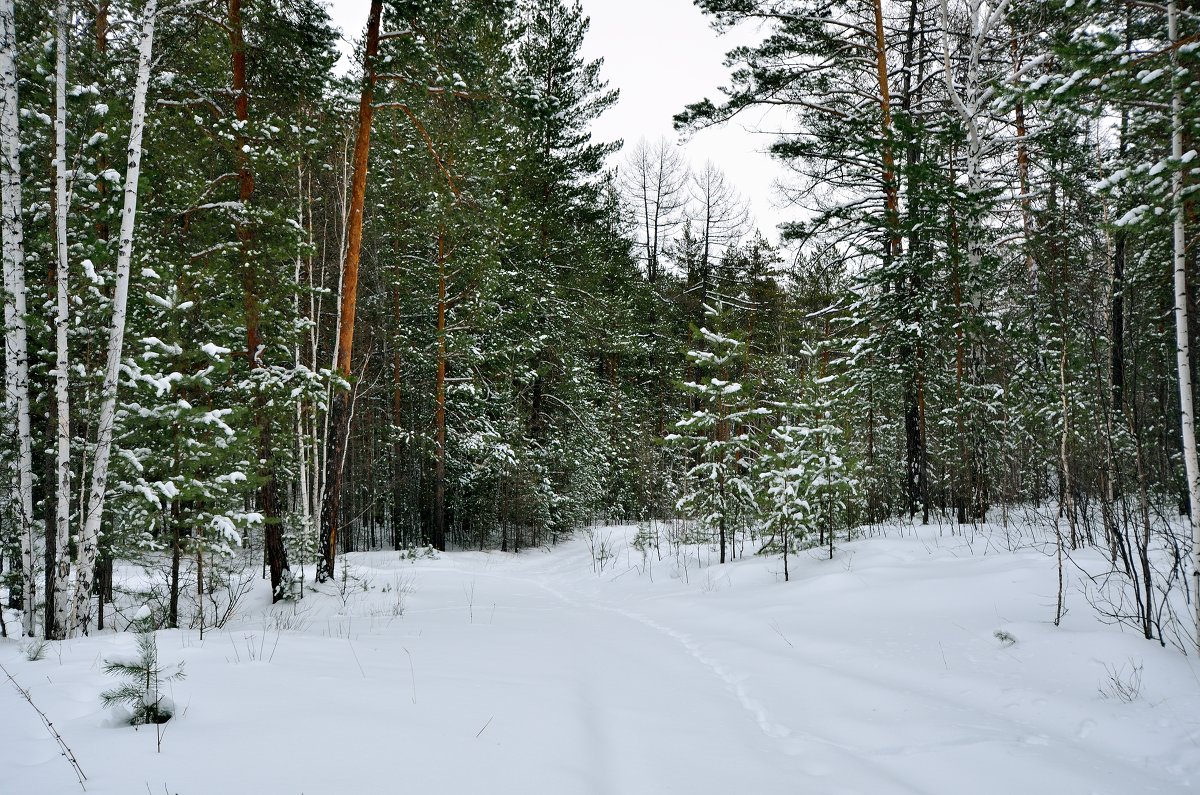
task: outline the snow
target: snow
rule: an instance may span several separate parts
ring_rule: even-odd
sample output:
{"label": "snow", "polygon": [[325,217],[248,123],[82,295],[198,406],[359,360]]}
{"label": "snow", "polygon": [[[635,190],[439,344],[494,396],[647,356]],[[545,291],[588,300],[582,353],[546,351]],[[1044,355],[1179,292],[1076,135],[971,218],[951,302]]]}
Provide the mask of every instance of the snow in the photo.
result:
{"label": "snow", "polygon": [[[1200,787],[1200,679],[1189,657],[1101,623],[1079,593],[1071,594],[1063,628],[1051,626],[1056,580],[1053,558],[1036,549],[1007,550],[1004,533],[951,535],[949,528],[892,528],[887,535],[841,544],[830,561],[818,550],[793,557],[790,582],[783,583],[779,559],[751,557],[720,567],[713,549],[661,544],[662,554],[630,545],[636,527],[602,527],[553,549],[502,553],[456,552],[411,561],[392,551],[342,556],[350,577],[305,590],[304,600],[270,607],[267,586],[261,581],[225,630],[158,632],[160,664],[186,663],[188,677],[167,690],[178,708],[157,752],[154,729],[120,726],[100,707],[99,692],[113,684],[97,661],[133,655],[135,637],[109,632],[53,645],[43,660],[30,663],[14,640],[0,641],[0,660],[52,720],[88,775],[88,793],[175,792],[413,792],[546,794],[613,793],[1185,793]],[[0,790],[65,794],[79,789],[71,770],[34,712],[7,683],[0,691]],[[1132,702],[1103,696],[1099,690],[1137,665],[1144,671],[1141,692]],[[132,583],[141,571],[123,566],[117,576]]]}
{"label": "snow", "polygon": [[80,263],[86,277],[92,284],[103,284],[103,280],[100,278],[95,270],[94,263],[89,259],[84,258]]}
{"label": "snow", "polygon": [[1159,68],[1154,70],[1141,71],[1137,76],[1139,81],[1142,85],[1146,85],[1156,80],[1167,72],[1165,68]]}
{"label": "snow", "polygon": [[1130,226],[1140,222],[1143,217],[1151,208],[1147,205],[1142,204],[1131,209],[1115,222],[1115,226],[1121,227],[1126,226]]}

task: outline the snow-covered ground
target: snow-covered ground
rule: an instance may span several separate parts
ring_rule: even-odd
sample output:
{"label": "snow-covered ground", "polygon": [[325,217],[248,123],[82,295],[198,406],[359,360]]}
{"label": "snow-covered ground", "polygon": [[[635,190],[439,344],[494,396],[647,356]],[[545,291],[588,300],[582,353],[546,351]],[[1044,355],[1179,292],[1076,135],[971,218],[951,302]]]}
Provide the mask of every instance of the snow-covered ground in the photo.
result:
{"label": "snow-covered ground", "polygon": [[[1052,627],[1056,582],[1053,559],[1035,551],[1004,552],[932,527],[844,544],[831,561],[814,552],[794,557],[788,584],[779,559],[749,558],[723,566],[652,550],[645,556],[628,545],[635,528],[606,527],[555,548],[508,554],[459,552],[413,562],[385,552],[348,555],[351,578],[295,603],[267,607],[267,591],[259,586],[224,631],[159,631],[162,663],[186,662],[187,678],[170,686],[180,714],[165,726],[159,753],[153,728],[120,726],[98,698],[114,682],[101,671],[103,659],[133,654],[134,635],[109,633],[53,645],[43,660],[30,662],[15,640],[0,641],[0,660],[52,721],[79,759],[91,793],[196,795],[254,793],[636,794],[1009,793],[1180,793],[1200,791],[1200,672],[1191,658],[1100,622],[1077,594],[1062,628]],[[0,793],[69,793],[81,790],[51,735],[9,682],[0,687]],[[1131,701],[1113,697],[1113,676],[1131,684],[1135,667],[1141,669],[1141,689]],[[592,552],[602,541],[608,555],[599,573]]]}

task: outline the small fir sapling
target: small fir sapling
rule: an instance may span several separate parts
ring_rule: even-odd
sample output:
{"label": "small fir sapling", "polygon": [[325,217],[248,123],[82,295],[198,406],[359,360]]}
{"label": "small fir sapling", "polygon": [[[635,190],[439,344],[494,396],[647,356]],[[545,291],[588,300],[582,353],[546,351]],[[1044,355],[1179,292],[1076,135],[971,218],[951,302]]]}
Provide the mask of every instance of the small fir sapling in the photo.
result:
{"label": "small fir sapling", "polygon": [[135,726],[166,723],[173,716],[174,708],[172,701],[161,692],[165,684],[186,678],[183,662],[168,667],[160,663],[155,635],[151,627],[145,624],[137,635],[138,657],[132,660],[105,659],[103,673],[126,680],[115,688],[102,692],[101,697],[106,708],[124,706],[130,710],[129,724]]}
{"label": "small fir sapling", "polygon": [[278,595],[281,600],[293,600],[303,598],[306,580],[306,564],[310,561],[315,561],[318,549],[318,534],[314,523],[310,517],[299,513],[291,513],[284,518],[284,541],[287,548],[296,559],[299,565],[299,574],[294,574],[289,570],[283,571],[284,578]]}
{"label": "small fir sapling", "polygon": [[437,550],[431,545],[427,545],[420,547],[410,544],[400,551],[399,556],[401,560],[415,561],[422,559],[429,559],[434,560],[438,558]]}

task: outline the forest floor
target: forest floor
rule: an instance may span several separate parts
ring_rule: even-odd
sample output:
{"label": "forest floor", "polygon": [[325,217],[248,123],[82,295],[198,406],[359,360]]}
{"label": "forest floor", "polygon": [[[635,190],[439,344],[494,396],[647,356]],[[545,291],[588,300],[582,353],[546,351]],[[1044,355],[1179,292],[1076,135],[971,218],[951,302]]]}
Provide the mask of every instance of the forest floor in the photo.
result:
{"label": "forest floor", "polygon": [[[156,640],[163,665],[185,662],[187,677],[168,686],[179,711],[158,737],[153,727],[130,728],[101,706],[99,693],[115,683],[101,671],[104,659],[133,656],[135,635],[109,632],[51,645],[42,660],[31,661],[17,640],[0,641],[0,661],[60,731],[87,776],[87,792],[119,794],[412,793],[545,795],[918,793],[1125,794],[1200,792],[1200,670],[1193,658],[1101,621],[1080,591],[1071,590],[1063,627],[1052,626],[1057,580],[1054,557],[987,532],[953,536],[948,527],[905,528],[839,546],[832,561],[819,549],[793,556],[786,584],[780,558],[748,557],[720,567],[711,551],[663,546],[644,555],[629,544],[636,528],[603,526],[550,549],[503,553],[454,552],[411,562],[390,551],[341,557],[349,576],[313,589],[300,602],[269,606],[268,591],[259,581],[223,630],[160,630]],[[0,683],[0,792],[43,795],[81,791],[70,766],[36,713],[8,682]]]}

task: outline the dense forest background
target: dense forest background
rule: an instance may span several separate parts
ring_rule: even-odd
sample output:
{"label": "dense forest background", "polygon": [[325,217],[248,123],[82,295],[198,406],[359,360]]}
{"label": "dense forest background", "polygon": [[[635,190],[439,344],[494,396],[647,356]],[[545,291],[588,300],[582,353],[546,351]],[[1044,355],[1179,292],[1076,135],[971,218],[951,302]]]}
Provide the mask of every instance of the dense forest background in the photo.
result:
{"label": "dense forest background", "polygon": [[176,624],[180,590],[203,590],[213,561],[247,548],[262,556],[278,598],[295,598],[305,576],[335,577],[338,551],[467,547],[513,550],[550,543],[593,519],[676,519],[727,556],[789,553],[898,516],[957,524],[1004,520],[1017,506],[1055,504],[1058,553],[1099,545],[1112,561],[1110,615],[1161,641],[1179,637],[1168,594],[1190,590],[1192,533],[1178,517],[1198,500],[1189,355],[1199,270],[1196,135],[1200,127],[1200,11],[1193,2],[913,0],[697,0],[715,26],[757,29],[761,43],[732,50],[727,94],[679,110],[682,134],[764,107],[781,131],[771,148],[791,218],[777,247],[753,227],[732,179],[711,164],[687,163],[672,142],[596,142],[588,126],[619,98],[580,51],[588,20],[571,0],[374,0],[352,75],[337,76],[335,36],[324,8],[311,0],[0,0],[0,72],[6,347],[3,517],[0,532],[4,582],[28,632],[58,638],[103,624],[114,559],[155,554],[170,562],[170,623]]}

